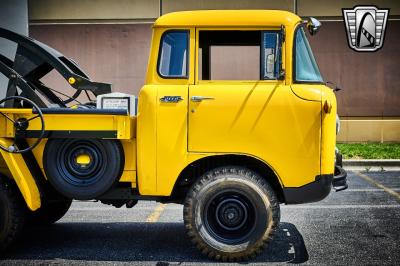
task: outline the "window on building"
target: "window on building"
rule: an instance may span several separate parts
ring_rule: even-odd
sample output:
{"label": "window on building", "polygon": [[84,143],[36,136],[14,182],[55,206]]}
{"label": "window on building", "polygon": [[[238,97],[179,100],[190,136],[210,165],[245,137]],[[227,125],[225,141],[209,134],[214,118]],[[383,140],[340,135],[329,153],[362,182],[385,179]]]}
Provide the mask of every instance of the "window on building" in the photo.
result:
{"label": "window on building", "polygon": [[161,42],[161,46],[158,63],[158,70],[159,74],[163,77],[174,78],[187,78],[188,53],[188,49],[189,31],[172,31],[164,33]]}

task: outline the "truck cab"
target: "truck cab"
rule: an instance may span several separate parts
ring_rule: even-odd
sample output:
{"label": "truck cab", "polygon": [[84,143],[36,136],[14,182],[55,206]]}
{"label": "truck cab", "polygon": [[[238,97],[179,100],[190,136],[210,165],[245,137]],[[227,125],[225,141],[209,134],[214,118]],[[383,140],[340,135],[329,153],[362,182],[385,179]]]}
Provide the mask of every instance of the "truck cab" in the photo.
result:
{"label": "truck cab", "polygon": [[[0,36],[18,43],[17,55],[14,60],[0,57],[0,71],[10,79],[7,98],[0,101],[4,106],[0,110],[0,166],[2,185],[0,192],[0,208],[43,222],[54,222],[65,214],[73,199],[96,200],[119,207],[133,207],[139,199],[183,204],[184,223],[189,237],[206,255],[219,260],[240,260],[252,258],[268,243],[279,222],[279,204],[294,204],[318,201],[326,197],[333,186],[337,191],[347,188],[345,171],[335,164],[336,120],[336,100],[334,92],[324,83],[305,33],[315,34],[321,25],[317,20],[311,19],[306,23],[293,13],[273,10],[178,11],[162,16],[154,22],[152,41],[145,84],[137,97],[129,95],[111,95],[111,85],[92,81],[74,62],[53,49],[37,41],[2,29]],[[57,70],[78,93],[63,101],[39,80],[53,69]],[[4,228],[0,236],[0,248],[4,249],[10,244],[4,240],[15,233],[0,221]],[[81,92],[86,92],[89,101],[84,104],[73,103]],[[12,221],[12,214],[3,220]],[[11,202],[15,198],[19,200],[18,205]]]}

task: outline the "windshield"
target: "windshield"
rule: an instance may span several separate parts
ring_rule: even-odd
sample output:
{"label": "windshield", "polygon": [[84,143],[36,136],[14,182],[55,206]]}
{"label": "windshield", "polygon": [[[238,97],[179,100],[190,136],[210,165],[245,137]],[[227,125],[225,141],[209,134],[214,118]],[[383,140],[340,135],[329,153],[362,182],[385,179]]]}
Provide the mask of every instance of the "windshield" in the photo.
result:
{"label": "windshield", "polygon": [[322,78],[314,57],[310,46],[304,32],[303,28],[299,28],[296,32],[295,43],[295,51],[296,55],[295,62],[295,81],[302,82],[323,82]]}

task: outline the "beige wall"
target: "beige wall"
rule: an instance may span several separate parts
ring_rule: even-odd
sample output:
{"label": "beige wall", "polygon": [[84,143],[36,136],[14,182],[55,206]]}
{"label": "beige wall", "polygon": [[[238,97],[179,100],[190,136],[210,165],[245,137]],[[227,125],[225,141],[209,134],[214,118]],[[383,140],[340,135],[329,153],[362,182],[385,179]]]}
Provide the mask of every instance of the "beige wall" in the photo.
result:
{"label": "beige wall", "polygon": [[[30,27],[30,35],[34,38],[45,43],[58,50],[66,56],[73,59],[88,75],[92,80],[102,82],[111,83],[113,86],[113,91],[123,92],[137,95],[145,80],[151,37],[151,24],[128,24],[108,25],[97,24],[93,25],[35,25]],[[52,88],[64,91],[71,95],[72,89],[61,76],[53,74],[44,80],[45,84]]]}
{"label": "beige wall", "polygon": [[343,119],[341,122],[341,128],[337,138],[337,142],[400,142],[400,119]]}
{"label": "beige wall", "polygon": [[367,1],[353,0],[335,0],[327,1],[305,0],[297,0],[297,11],[298,15],[303,16],[342,16],[342,8],[351,8],[357,5],[375,5],[381,8],[390,8],[390,14],[391,16],[400,14],[400,0],[371,0]]}
{"label": "beige wall", "polygon": [[87,0],[29,0],[29,17],[31,21],[50,20],[104,20],[127,19],[156,19],[159,15],[159,0]]}
{"label": "beige wall", "polygon": [[29,16],[31,21],[42,21],[89,20],[139,20],[146,19],[153,20],[158,17],[160,13],[164,14],[170,12],[186,10],[211,9],[274,9],[287,10],[293,12],[297,12],[300,16],[341,17],[343,7],[351,8],[356,5],[368,4],[376,5],[382,8],[390,8],[390,16],[400,15],[400,0],[374,0],[370,1],[350,0],[322,0],[318,1],[312,0],[224,0],[118,0],[29,0]]}
{"label": "beige wall", "polygon": [[211,9],[280,9],[294,12],[294,0],[251,0],[252,1],[244,0],[181,0],[162,0],[162,12],[163,14],[176,11],[188,10]]}

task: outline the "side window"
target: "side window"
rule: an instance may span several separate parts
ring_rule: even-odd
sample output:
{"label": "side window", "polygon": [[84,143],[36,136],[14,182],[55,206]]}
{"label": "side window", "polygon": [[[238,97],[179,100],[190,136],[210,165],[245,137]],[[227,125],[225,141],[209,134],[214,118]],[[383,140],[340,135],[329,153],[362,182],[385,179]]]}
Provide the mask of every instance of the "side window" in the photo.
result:
{"label": "side window", "polygon": [[263,32],[262,37],[263,50],[262,51],[262,57],[261,61],[263,65],[262,66],[262,79],[278,79],[279,74],[280,70],[281,56],[280,47],[279,32]]}
{"label": "side window", "polygon": [[278,79],[280,70],[281,58],[280,31],[267,31],[251,30],[247,31],[229,30],[210,31],[209,30],[199,31],[199,47],[198,56],[199,60],[198,73],[198,80],[263,80]]}
{"label": "side window", "polygon": [[189,31],[183,30],[181,31],[172,31],[164,33],[161,41],[159,54],[158,61],[158,71],[160,76],[168,78],[187,78],[188,58],[188,49]]}

